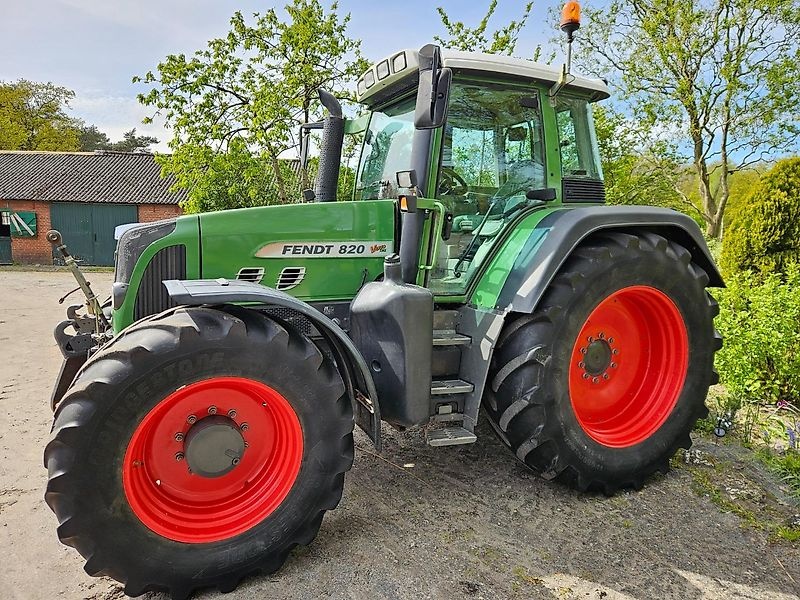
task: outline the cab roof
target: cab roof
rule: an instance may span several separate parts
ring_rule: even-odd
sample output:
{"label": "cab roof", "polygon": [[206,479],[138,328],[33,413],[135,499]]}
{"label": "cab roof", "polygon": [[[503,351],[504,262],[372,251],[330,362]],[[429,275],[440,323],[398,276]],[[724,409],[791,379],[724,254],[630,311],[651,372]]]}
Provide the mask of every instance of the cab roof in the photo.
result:
{"label": "cab roof", "polygon": [[[561,68],[509,56],[442,49],[443,66],[458,70],[480,73],[506,75],[538,81],[554,85],[559,79]],[[373,64],[371,68],[362,75],[357,84],[358,101],[369,106],[386,98],[386,93],[396,87],[402,88],[415,86],[419,68],[419,54],[417,50],[405,49],[394,53],[388,57]],[[588,93],[592,100],[601,100],[611,96],[604,80],[583,77],[570,74],[571,80],[566,89],[579,90]]]}

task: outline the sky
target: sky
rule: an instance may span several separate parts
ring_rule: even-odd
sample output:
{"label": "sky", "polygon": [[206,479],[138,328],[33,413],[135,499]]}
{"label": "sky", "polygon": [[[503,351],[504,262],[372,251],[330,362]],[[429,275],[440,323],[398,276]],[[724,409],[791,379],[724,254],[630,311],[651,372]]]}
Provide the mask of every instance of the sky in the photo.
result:
{"label": "sky", "polygon": [[[13,81],[21,78],[60,85],[75,91],[71,114],[107,133],[112,140],[121,139],[123,132],[136,126],[138,135],[154,135],[162,141],[155,149],[165,151],[170,134],[160,121],[144,126],[140,121],[150,113],[136,101],[136,94],[147,90],[145,86],[131,84],[131,78],[154,69],[167,54],[191,53],[206,46],[207,40],[226,34],[230,16],[238,9],[246,15],[286,5],[286,1],[225,0],[0,0],[0,81]],[[401,48],[417,48],[432,41],[434,35],[444,33],[435,7],[442,5],[452,17],[474,26],[484,14],[489,0],[404,0],[393,2],[374,0],[339,0],[339,14],[351,13],[350,36],[362,39],[362,50],[369,60],[377,60]],[[516,53],[521,56],[530,56],[538,43],[547,41],[556,32],[548,17],[550,7],[562,4],[551,0],[538,0],[528,26],[523,32]],[[493,22],[503,24],[519,16],[526,0],[501,0]]]}

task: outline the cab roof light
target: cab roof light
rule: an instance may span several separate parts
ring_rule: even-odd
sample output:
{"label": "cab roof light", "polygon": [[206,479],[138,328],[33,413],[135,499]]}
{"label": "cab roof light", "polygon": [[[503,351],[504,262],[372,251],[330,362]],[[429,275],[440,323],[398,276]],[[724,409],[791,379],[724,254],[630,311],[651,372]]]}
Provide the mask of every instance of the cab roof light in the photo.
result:
{"label": "cab roof light", "polygon": [[382,80],[390,76],[390,71],[389,60],[384,60],[377,65],[376,70],[378,79]]}
{"label": "cab roof light", "polygon": [[395,74],[403,70],[407,67],[407,61],[406,57],[405,52],[401,52],[392,58],[392,69]]}

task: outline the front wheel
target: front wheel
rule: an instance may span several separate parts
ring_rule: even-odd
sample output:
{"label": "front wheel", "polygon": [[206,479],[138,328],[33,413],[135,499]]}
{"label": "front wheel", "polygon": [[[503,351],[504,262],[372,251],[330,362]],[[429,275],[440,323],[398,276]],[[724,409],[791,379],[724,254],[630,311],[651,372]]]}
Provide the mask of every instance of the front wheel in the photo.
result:
{"label": "front wheel", "polygon": [[533,314],[519,316],[507,326],[498,342],[490,374],[490,386],[484,404],[495,431],[525,464],[545,477],[562,481],[579,489],[598,489],[610,494],[622,486],[640,488],[645,478],[656,471],[667,472],[669,460],[678,447],[690,447],[689,433],[697,419],[708,414],[704,403],[709,385],[717,381],[712,362],[721,340],[712,323],[719,307],[705,290],[709,276],[694,262],[688,249],[655,234],[606,233],[594,236],[580,246],[563,266]]}
{"label": "front wheel", "polygon": [[282,565],[293,546],[310,543],[318,531],[325,511],[336,507],[341,497],[345,472],[353,463],[352,412],[340,375],[309,338],[254,311],[231,307],[224,311],[206,308],[178,308],[148,319],[126,330],[86,364],[59,406],[44,460],[49,472],[46,501],[58,517],[60,541],[77,549],[87,560],[85,568],[90,575],[107,575],[125,584],[125,593],[135,596],[149,590],[162,590],[182,599],[198,588],[214,586],[230,592],[243,576],[255,572],[273,572]]}

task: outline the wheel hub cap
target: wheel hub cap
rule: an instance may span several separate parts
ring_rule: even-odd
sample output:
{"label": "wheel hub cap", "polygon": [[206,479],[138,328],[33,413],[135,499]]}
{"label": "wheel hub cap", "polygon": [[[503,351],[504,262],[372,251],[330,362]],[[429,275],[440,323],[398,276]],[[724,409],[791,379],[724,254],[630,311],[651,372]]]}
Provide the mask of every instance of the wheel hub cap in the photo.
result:
{"label": "wheel hub cap", "polygon": [[186,434],[185,455],[189,467],[193,473],[204,477],[215,478],[226,474],[235,468],[240,462],[245,449],[245,441],[234,421],[226,417],[220,416],[210,416],[195,423]]}
{"label": "wheel hub cap", "polygon": [[612,352],[610,344],[605,339],[596,339],[588,345],[586,353],[584,357],[585,368],[586,372],[593,376],[601,375],[608,369],[611,363]]}

